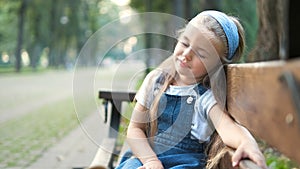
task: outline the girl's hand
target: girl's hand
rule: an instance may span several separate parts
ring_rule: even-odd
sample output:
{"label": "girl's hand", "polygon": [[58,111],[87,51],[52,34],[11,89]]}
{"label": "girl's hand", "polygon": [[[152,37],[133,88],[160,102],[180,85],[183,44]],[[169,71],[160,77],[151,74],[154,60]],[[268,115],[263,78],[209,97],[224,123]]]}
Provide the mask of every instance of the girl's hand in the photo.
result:
{"label": "girl's hand", "polygon": [[268,168],[266,164],[265,159],[263,155],[259,149],[257,145],[258,144],[250,143],[243,143],[238,147],[232,157],[232,163],[233,167],[234,167],[238,166],[239,162],[243,159],[245,158],[249,158],[251,160],[259,166],[264,169],[266,169]]}
{"label": "girl's hand", "polygon": [[136,169],[164,169],[164,168],[160,160],[156,159],[158,160],[152,160],[147,162],[142,166]]}

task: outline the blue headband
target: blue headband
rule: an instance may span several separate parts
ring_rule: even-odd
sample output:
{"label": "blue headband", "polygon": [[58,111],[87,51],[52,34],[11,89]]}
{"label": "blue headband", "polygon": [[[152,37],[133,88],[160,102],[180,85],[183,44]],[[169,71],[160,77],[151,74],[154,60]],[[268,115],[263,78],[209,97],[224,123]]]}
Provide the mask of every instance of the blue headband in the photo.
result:
{"label": "blue headband", "polygon": [[233,57],[238,47],[239,43],[239,38],[237,26],[235,24],[227,15],[221,12],[212,10],[207,10],[209,11],[204,11],[199,14],[204,15],[208,15],[214,18],[221,26],[227,38],[228,46],[228,55],[227,59],[231,60]]}

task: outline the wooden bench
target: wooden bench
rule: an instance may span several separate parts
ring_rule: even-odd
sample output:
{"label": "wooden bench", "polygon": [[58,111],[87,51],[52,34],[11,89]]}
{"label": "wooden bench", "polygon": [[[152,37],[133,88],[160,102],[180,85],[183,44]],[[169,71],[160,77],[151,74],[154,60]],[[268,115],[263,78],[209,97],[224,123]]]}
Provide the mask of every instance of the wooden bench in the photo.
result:
{"label": "wooden bench", "polygon": [[[132,102],[135,96],[135,92],[126,92],[114,91],[110,91],[101,90],[99,93],[99,99],[104,99],[105,108],[107,104],[111,104],[112,106],[109,120],[110,119],[109,123],[111,127],[109,133],[109,137],[104,139],[102,143],[89,168],[92,169],[108,169],[106,168],[112,169],[115,167],[113,162],[118,160],[119,155],[113,155],[116,154],[120,154],[120,150],[116,149],[117,132],[114,131],[119,131],[119,127],[121,118],[122,106],[122,102]],[[259,169],[259,167],[250,160],[245,159],[241,161],[240,165],[240,169]],[[231,165],[231,157],[234,151],[233,150],[229,150],[227,155],[227,159]],[[105,122],[108,118],[108,113],[106,109],[105,114]]]}
{"label": "wooden bench", "polygon": [[[91,164],[89,167],[91,169],[103,169],[110,168],[110,169],[114,168],[113,163],[119,157],[114,154],[120,154],[120,150],[116,148],[117,141],[119,128],[121,120],[122,106],[122,102],[132,102],[134,98],[136,93],[134,92],[111,91],[101,90],[98,94],[98,98],[104,100],[105,113],[105,117],[104,121],[109,123],[110,128],[109,129],[109,134],[108,138],[104,138]],[[112,105],[111,106],[111,111],[109,114],[108,109],[108,104]]]}
{"label": "wooden bench", "polygon": [[232,64],[227,67],[227,106],[230,113],[233,117],[248,129],[256,136],[269,144],[294,161],[300,164],[300,151],[299,151],[300,135],[300,58],[283,61],[273,61],[252,63],[240,64]]}
{"label": "wooden bench", "polygon": [[[265,141],[270,145],[276,148],[284,154],[296,162],[300,164],[300,155],[298,145],[300,138],[300,79],[300,59],[294,59],[296,60],[282,61],[264,62],[244,64],[235,64],[227,66],[227,106],[229,111],[234,118],[248,129],[257,137]],[[99,91],[99,98],[107,100],[112,106],[109,122],[112,130],[118,131],[121,117],[121,104],[123,101],[130,102],[134,99],[135,92]],[[118,136],[111,131],[108,140],[104,139],[103,147],[107,146],[108,141],[110,144],[111,151],[107,152],[100,149],[95,157],[93,165],[89,168],[97,167],[108,168],[113,168],[112,162],[116,158],[112,153],[120,154],[115,150],[115,141]],[[240,169],[253,168],[259,168],[249,160],[243,160],[240,165]],[[232,150],[229,154],[228,162],[229,161]]]}
{"label": "wooden bench", "polygon": [[[257,137],[264,140],[270,145],[274,147],[296,162],[300,164],[300,155],[298,147],[300,139],[300,63],[300,59],[294,59],[296,60],[264,62],[244,64],[232,64],[227,67],[227,106],[229,111],[234,118],[248,129]],[[121,117],[121,104],[123,101],[130,102],[134,100],[135,92],[99,91],[99,98],[107,100],[106,104],[110,103],[112,106],[109,123],[112,130],[118,131]],[[115,148],[117,134],[110,130],[109,138],[103,140],[103,147],[109,146],[109,151],[105,151],[100,148],[90,168],[113,168],[112,162],[117,157],[112,154],[120,154]],[[239,167],[241,169],[255,169],[260,168],[252,162],[248,160],[242,160]],[[225,160],[231,164],[230,160],[233,150],[229,150]],[[105,118],[108,115],[106,110]]]}

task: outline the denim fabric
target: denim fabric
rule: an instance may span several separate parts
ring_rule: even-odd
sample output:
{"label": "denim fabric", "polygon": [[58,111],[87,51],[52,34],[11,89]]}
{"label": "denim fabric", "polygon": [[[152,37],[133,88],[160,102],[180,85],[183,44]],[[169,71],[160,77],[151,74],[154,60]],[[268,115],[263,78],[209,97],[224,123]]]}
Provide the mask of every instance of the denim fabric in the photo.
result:
{"label": "denim fabric", "polygon": [[160,103],[158,109],[158,132],[154,139],[154,151],[159,154],[168,150],[174,147],[180,148],[186,150],[193,152],[199,152],[203,151],[202,148],[203,145],[199,143],[197,139],[192,139],[191,133],[191,129],[192,121],[194,110],[194,105],[196,98],[193,96],[176,96],[168,95],[164,94],[161,98]]}
{"label": "denim fabric", "polygon": [[[119,166],[114,169],[135,169],[141,166],[143,166],[143,165],[139,159],[137,158],[132,158],[124,156],[124,158],[123,156]],[[128,152],[130,152],[129,150]]]}
{"label": "denim fabric", "polygon": [[[198,140],[192,138],[191,131],[192,120],[194,112],[194,108],[196,97],[194,96],[178,96],[163,94],[160,100],[158,108],[158,130],[156,135],[154,138],[154,143],[153,150],[154,150],[166,169],[200,169],[205,168],[206,160],[206,156],[204,152],[206,144],[204,143],[199,143]],[[137,168],[143,164],[136,158],[129,158],[128,156],[131,152],[129,151],[123,158],[120,165],[117,169],[123,168],[124,169],[133,169]],[[205,88],[199,85],[196,89],[200,96],[202,94],[207,90]]]}

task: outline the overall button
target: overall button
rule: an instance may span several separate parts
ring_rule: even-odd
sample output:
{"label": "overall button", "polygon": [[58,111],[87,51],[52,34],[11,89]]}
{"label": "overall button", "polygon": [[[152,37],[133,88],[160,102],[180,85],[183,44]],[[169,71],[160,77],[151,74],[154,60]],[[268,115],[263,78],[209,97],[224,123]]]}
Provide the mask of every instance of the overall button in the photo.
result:
{"label": "overall button", "polygon": [[189,96],[191,97],[188,97],[186,101],[188,103],[186,104],[191,104],[193,101],[193,97]]}

